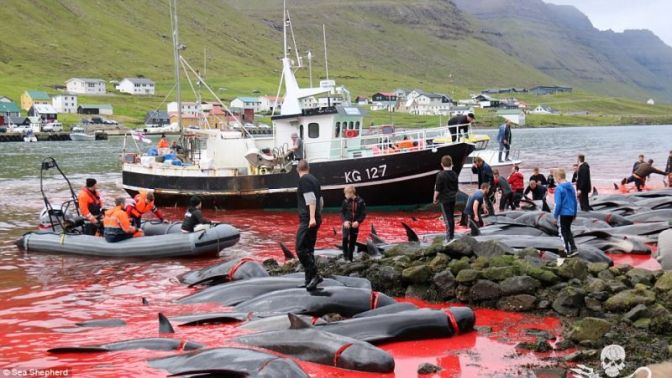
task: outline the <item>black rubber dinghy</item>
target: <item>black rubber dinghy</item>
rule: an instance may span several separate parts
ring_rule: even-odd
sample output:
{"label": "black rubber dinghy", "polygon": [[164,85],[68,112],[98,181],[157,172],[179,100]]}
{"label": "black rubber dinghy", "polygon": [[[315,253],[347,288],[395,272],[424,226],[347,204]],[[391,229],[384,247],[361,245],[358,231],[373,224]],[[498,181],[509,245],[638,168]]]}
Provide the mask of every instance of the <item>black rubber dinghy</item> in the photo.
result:
{"label": "black rubber dinghy", "polygon": [[36,252],[60,254],[69,254],[105,257],[167,258],[172,257],[197,257],[211,255],[217,255],[222,249],[232,246],[238,242],[240,235],[239,230],[232,226],[225,224],[220,224],[208,230],[191,233],[183,233],[172,230],[164,230],[155,236],[147,236],[130,239],[114,243],[108,243],[104,238],[86,235],[74,234],[65,234],[49,232],[31,232],[22,236],[16,243],[19,248],[27,252]]}

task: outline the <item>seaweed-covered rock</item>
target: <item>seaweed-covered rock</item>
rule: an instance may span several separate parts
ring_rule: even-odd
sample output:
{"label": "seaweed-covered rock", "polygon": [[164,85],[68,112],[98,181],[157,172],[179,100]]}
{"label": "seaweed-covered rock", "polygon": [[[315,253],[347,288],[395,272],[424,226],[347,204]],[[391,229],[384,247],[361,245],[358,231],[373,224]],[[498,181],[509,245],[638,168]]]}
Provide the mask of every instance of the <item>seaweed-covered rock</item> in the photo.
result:
{"label": "seaweed-covered rock", "polygon": [[417,373],[422,375],[429,374],[433,374],[443,370],[441,367],[434,365],[430,363],[424,363],[418,366],[418,368]]}
{"label": "seaweed-covered rock", "polygon": [[390,266],[380,265],[373,265],[368,270],[366,276],[371,282],[372,286],[374,289],[383,291],[388,294],[397,294],[391,291],[399,288],[402,277],[401,276],[401,272]]}
{"label": "seaweed-covered rock", "polygon": [[442,253],[438,253],[431,261],[428,266],[435,272],[439,272],[445,269],[450,261],[450,259],[447,255]]}
{"label": "seaweed-covered rock", "polygon": [[400,243],[384,251],[386,256],[398,256],[403,255],[413,257],[417,256],[423,253],[424,248],[421,244],[417,243]]}
{"label": "seaweed-covered rock", "polygon": [[472,237],[470,236],[466,236],[455,240],[443,248],[442,252],[453,258],[459,258],[465,256],[469,256],[473,255],[473,247],[479,243]]}
{"label": "seaweed-covered rock", "polygon": [[627,272],[626,275],[633,286],[639,283],[649,286],[653,285],[655,278],[654,274],[652,271],[640,268],[634,268]]}
{"label": "seaweed-covered rock", "polygon": [[518,312],[522,312],[529,311],[535,308],[536,300],[537,300],[535,296],[527,294],[519,294],[500,298],[497,304],[497,308],[504,311]]}
{"label": "seaweed-covered rock", "polygon": [[654,303],[656,299],[655,295],[652,291],[638,287],[638,288],[622,291],[612,296],[605,302],[604,306],[606,310],[614,312],[620,312],[627,311],[639,304],[649,305]]}
{"label": "seaweed-covered rock", "polygon": [[584,307],[584,303],[585,291],[579,288],[568,286],[560,291],[553,302],[552,307],[554,310],[562,315],[571,316],[578,316],[580,309]]}
{"label": "seaweed-covered rock", "polygon": [[443,271],[434,275],[432,281],[437,289],[437,294],[443,299],[447,299],[451,298],[455,296],[455,290],[457,283],[455,277],[449,269]]}
{"label": "seaweed-covered rock", "polygon": [[417,284],[412,284],[407,287],[405,293],[405,297],[412,298],[416,298],[424,300],[432,300],[432,294],[433,294],[430,290],[429,285]]}
{"label": "seaweed-covered rock", "polygon": [[491,267],[487,268],[482,271],[482,276],[487,279],[499,282],[511,277],[514,275],[514,271],[513,267],[509,266],[503,267]]}
{"label": "seaweed-covered rock", "polygon": [[588,268],[589,272],[596,275],[603,271],[607,270],[609,268],[609,264],[605,262],[594,262],[588,264]]}
{"label": "seaweed-covered rock", "polygon": [[577,321],[572,324],[569,334],[569,338],[577,343],[588,340],[589,341],[596,341],[606,334],[611,329],[611,324],[606,320],[598,318],[588,317]]}
{"label": "seaweed-covered rock", "polygon": [[415,266],[404,269],[402,273],[402,277],[405,282],[416,283],[424,283],[428,281],[431,275],[431,269],[426,265],[422,264],[422,265]]}
{"label": "seaweed-covered rock", "polygon": [[478,280],[471,288],[470,293],[471,299],[476,302],[495,300],[499,298],[501,294],[500,286],[496,283],[488,280]]}
{"label": "seaweed-covered rock", "polygon": [[588,264],[584,260],[577,258],[569,258],[559,267],[558,272],[559,276],[567,279],[571,279],[576,278],[581,280],[586,278],[589,273],[588,268]]}
{"label": "seaweed-covered rock", "polygon": [[480,275],[478,271],[473,269],[463,269],[458,273],[456,277],[456,281],[461,284],[469,284],[475,281],[479,278]]}
{"label": "seaweed-covered rock", "polygon": [[471,267],[469,258],[465,257],[462,258],[458,260],[452,260],[448,265],[449,268],[453,274],[453,275],[457,275],[461,270],[468,269]]}
{"label": "seaweed-covered rock", "polygon": [[531,277],[527,276],[515,276],[506,279],[500,283],[500,287],[503,295],[529,294],[533,294],[541,287],[541,283],[537,280]]}
{"label": "seaweed-covered rock", "polygon": [[672,272],[665,272],[658,278],[655,284],[655,289],[656,289],[663,292],[672,290]]}

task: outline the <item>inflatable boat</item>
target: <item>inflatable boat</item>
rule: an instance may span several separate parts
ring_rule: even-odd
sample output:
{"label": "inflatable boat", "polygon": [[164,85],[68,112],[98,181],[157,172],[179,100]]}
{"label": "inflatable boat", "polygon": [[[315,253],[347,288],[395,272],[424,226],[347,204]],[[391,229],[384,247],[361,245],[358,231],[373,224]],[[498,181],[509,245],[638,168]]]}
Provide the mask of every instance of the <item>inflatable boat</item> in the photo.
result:
{"label": "inflatable boat", "polygon": [[147,223],[142,226],[146,231],[146,236],[113,243],[107,242],[103,237],[99,237],[79,234],[67,234],[52,232],[30,232],[22,236],[16,243],[19,248],[27,252],[36,252],[60,254],[70,254],[103,257],[167,258],[174,257],[196,257],[219,254],[218,252],[237,243],[240,237],[239,231],[235,227],[225,224],[219,224],[208,230],[191,233],[182,233],[175,224],[160,225]]}

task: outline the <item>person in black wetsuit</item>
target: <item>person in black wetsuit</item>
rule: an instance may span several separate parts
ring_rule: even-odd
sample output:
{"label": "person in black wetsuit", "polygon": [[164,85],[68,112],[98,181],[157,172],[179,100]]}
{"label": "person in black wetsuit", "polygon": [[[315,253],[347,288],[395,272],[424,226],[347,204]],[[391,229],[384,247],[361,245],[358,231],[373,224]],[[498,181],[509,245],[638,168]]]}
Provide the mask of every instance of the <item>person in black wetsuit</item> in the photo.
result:
{"label": "person in black wetsuit", "polygon": [[185,214],[183,222],[181,227],[181,231],[187,233],[207,229],[208,226],[211,225],[211,221],[203,217],[201,210],[202,204],[201,198],[197,196],[192,196],[189,201],[189,207]]}
{"label": "person in black wetsuit", "polygon": [[434,189],[433,204],[439,204],[446,228],[446,237],[445,241],[449,242],[454,239],[455,227],[454,215],[456,198],[458,190],[458,175],[452,169],[452,159],[450,155],[444,155],[441,160],[442,171],[437,174]]}
{"label": "person in black wetsuit", "polygon": [[353,255],[356,244],[359,231],[362,223],[366,216],[366,205],[363,199],[356,194],[356,190],[353,185],[349,185],[344,188],[345,198],[342,204],[341,213],[341,217],[343,224],[342,235],[343,233],[342,246],[345,260],[352,262],[353,260]]}
{"label": "person in black wetsuit", "polygon": [[300,160],[297,166],[297,171],[300,176],[297,189],[297,195],[299,222],[296,238],[296,252],[305,272],[305,286],[308,291],[316,290],[318,284],[322,282],[323,278],[319,275],[315,261],[314,252],[318,231],[321,224],[321,213],[323,202],[321,191],[321,186],[317,178],[309,173],[309,163],[305,160]]}
{"label": "person in black wetsuit", "polygon": [[546,178],[542,173],[541,175],[540,170],[537,166],[533,169],[533,173],[530,177],[530,180],[534,180],[540,185],[547,187],[548,183]]}
{"label": "person in black wetsuit", "polygon": [[488,211],[486,212],[490,215],[494,215],[495,213],[494,207],[493,203],[495,199],[495,192],[494,175],[491,166],[487,163],[479,156],[474,158],[474,163],[471,169],[473,174],[477,174],[478,180],[478,188],[481,188],[483,183],[489,183],[488,192],[486,192],[486,203],[485,205]]}
{"label": "person in black wetsuit", "polygon": [[592,189],[590,167],[585,160],[585,156],[581,153],[577,158],[578,167],[577,174],[576,186],[577,194],[579,201],[581,211],[588,211],[592,210],[589,204],[589,194]]}
{"label": "person in black wetsuit", "polygon": [[469,113],[466,115],[457,115],[449,119],[448,126],[456,126],[449,128],[453,142],[456,142],[458,139],[458,134],[468,137],[469,131],[469,127],[475,120],[475,116],[473,113]]}
{"label": "person in black wetsuit", "polygon": [[550,213],[550,208],[546,201],[546,196],[547,190],[545,186],[538,184],[537,181],[530,178],[529,184],[527,188],[525,189],[524,194],[524,199],[530,200],[528,194],[532,194],[531,200],[536,201],[542,201],[542,210]]}

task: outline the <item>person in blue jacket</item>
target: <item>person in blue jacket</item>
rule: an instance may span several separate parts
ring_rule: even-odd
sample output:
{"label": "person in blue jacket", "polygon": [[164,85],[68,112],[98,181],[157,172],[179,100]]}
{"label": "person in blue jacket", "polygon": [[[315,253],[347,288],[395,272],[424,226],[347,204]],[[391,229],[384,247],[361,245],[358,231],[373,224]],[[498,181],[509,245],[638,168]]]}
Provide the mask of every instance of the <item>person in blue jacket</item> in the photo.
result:
{"label": "person in blue jacket", "polygon": [[566,174],[564,169],[558,169],[554,172],[558,185],[554,193],[555,203],[553,214],[556,219],[560,229],[560,236],[565,250],[564,257],[570,257],[576,255],[578,251],[571,231],[571,226],[577,214],[577,197],[576,192],[572,184],[566,181]]}
{"label": "person in blue jacket", "polygon": [[497,140],[499,144],[499,156],[498,158],[499,162],[502,162],[502,154],[504,150],[506,151],[505,158],[506,161],[510,161],[509,156],[510,152],[511,140],[511,120],[506,120],[506,122],[499,126],[499,132],[498,130]]}

